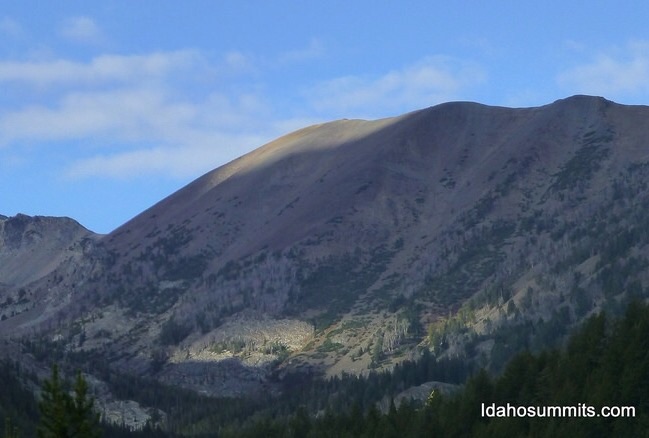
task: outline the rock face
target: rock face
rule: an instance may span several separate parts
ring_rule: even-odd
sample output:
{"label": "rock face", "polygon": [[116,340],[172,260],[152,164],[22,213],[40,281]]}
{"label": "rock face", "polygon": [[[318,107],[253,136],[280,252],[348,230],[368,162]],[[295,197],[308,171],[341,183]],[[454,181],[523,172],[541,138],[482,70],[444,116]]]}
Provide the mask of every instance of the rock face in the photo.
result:
{"label": "rock face", "polygon": [[2,282],[8,285],[20,287],[45,276],[53,271],[63,262],[72,257],[75,251],[83,251],[83,247],[99,236],[84,228],[74,220],[67,218],[44,217],[40,216],[32,217],[20,214],[10,218],[4,216],[0,217],[0,278]]}
{"label": "rock face", "polygon": [[33,307],[36,303],[33,296],[33,290],[28,285],[53,273],[62,265],[72,266],[77,264],[99,236],[89,231],[72,219],[39,216],[33,217],[20,214],[14,217],[0,216],[0,301],[0,318],[5,319],[18,315]]}
{"label": "rock face", "polygon": [[[31,309],[1,323],[5,334],[60,332],[61,342],[105,356],[113,366],[193,387],[210,383],[191,370],[210,368],[202,358],[227,352],[246,370],[247,380],[265,381],[249,369],[252,355],[268,355],[288,367],[363,372],[428,341],[437,354],[481,356],[494,365],[522,345],[540,345],[563,334],[596,309],[618,307],[629,297],[646,293],[649,237],[643,222],[649,207],[649,107],[619,105],[598,97],[575,96],[542,107],[515,109],[460,102],[439,105],[399,117],[374,121],[344,120],[306,128],[281,138],[204,175],[104,237],[93,235],[70,222],[50,233],[46,219],[21,217],[0,219],[0,280],[11,293],[28,286]],[[231,335],[234,320],[268,321],[263,342]],[[287,342],[272,320],[285,321],[287,330],[297,327],[295,342]],[[309,336],[298,335],[306,325],[313,328]],[[213,371],[227,374],[233,365]],[[83,341],[77,328],[83,319]]]}

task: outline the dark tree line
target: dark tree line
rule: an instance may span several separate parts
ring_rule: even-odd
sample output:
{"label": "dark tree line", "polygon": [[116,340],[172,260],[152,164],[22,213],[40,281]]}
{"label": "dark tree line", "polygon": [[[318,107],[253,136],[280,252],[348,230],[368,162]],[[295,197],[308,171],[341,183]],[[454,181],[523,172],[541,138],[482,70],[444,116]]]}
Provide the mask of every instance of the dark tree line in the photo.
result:
{"label": "dark tree line", "polygon": [[[136,433],[113,425],[99,425],[82,376],[78,374],[70,393],[55,368],[51,378],[44,382],[39,415],[35,400],[21,386],[20,370],[7,363],[0,365],[0,382],[8,392],[0,391],[0,408],[4,418],[11,417],[11,423],[4,422],[5,437],[32,436],[38,425],[39,436],[97,436],[103,430],[104,436],[117,437],[322,437],[410,437],[429,436],[466,437],[532,436],[539,437],[644,436],[649,426],[649,305],[632,301],[622,319],[611,320],[602,315],[590,318],[562,349],[548,350],[535,354],[524,352],[514,357],[497,378],[483,369],[473,374],[459,390],[450,394],[432,393],[425,404],[403,403],[397,408],[392,402],[388,411],[381,414],[376,404],[385,394],[394,395],[407,387],[429,380],[462,381],[470,370],[463,368],[460,361],[439,362],[426,352],[417,362],[403,362],[390,373],[373,373],[367,377],[346,376],[325,381],[302,376],[286,382],[287,391],[278,398],[263,400],[214,399],[150,382],[122,380],[113,382],[113,391],[131,399],[141,399],[146,406],[156,405],[170,415],[164,431],[148,427]],[[482,404],[525,406],[591,406],[598,410],[604,406],[632,406],[635,410],[635,417],[558,416],[502,418],[482,416]]]}
{"label": "dark tree line", "polygon": [[[223,436],[238,437],[419,437],[423,436],[472,437],[532,436],[537,437],[619,437],[646,436],[649,425],[649,334],[649,305],[633,301],[629,306],[623,319],[609,322],[603,314],[590,318],[563,350],[546,351],[535,355],[528,352],[520,353],[509,363],[500,377],[493,378],[483,369],[470,378],[462,390],[452,395],[431,394],[425,406],[419,407],[406,403],[397,408],[392,405],[388,413],[382,415],[373,407],[364,412],[357,406],[346,412],[327,411],[318,417],[310,416],[302,409],[287,418],[266,418],[241,429],[230,429]],[[490,417],[482,415],[482,405],[504,406],[508,403],[514,406],[564,406],[569,407],[592,406],[594,415],[574,415],[570,417],[550,416]],[[606,417],[597,415],[604,406],[629,406],[634,408],[634,417]]]}
{"label": "dark tree line", "polygon": [[40,419],[37,429],[38,438],[96,438],[100,437],[99,420],[99,414],[94,411],[94,401],[88,393],[88,384],[78,371],[73,388],[73,394],[69,393],[59,375],[58,368],[55,364],[52,369],[52,375],[50,379],[44,381],[39,405]]}

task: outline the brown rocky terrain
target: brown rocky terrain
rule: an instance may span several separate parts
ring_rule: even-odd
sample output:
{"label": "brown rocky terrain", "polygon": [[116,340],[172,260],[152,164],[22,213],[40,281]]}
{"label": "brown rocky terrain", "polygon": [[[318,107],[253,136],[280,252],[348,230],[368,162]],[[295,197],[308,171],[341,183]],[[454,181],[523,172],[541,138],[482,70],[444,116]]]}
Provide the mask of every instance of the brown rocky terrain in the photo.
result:
{"label": "brown rocky terrain", "polygon": [[534,348],[556,341],[597,309],[617,309],[632,296],[646,296],[649,236],[644,222],[649,204],[649,107],[620,105],[598,97],[576,96],[541,107],[512,109],[464,102],[449,103],[379,121],[343,120],[309,127],[278,139],[203,176],[105,236],[94,235],[68,219],[0,218],[0,282],[3,286],[2,336],[37,338],[66,350],[105,359],[112,367],[213,394],[239,394],[268,389],[272,373],[306,370],[335,374],[388,367],[426,346],[439,355],[461,355],[496,369],[506,357],[524,346]]}

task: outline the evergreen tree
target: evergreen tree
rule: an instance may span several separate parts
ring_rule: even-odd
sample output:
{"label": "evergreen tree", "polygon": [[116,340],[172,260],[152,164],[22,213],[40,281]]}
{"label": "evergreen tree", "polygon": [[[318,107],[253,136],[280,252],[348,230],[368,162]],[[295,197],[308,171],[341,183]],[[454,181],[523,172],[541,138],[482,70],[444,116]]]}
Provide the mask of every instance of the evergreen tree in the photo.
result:
{"label": "evergreen tree", "polygon": [[62,387],[62,383],[59,377],[58,366],[54,365],[52,369],[52,375],[50,379],[44,381],[42,391],[42,398],[39,407],[41,414],[41,418],[37,433],[39,438],[53,438],[66,437],[68,434],[68,410],[69,398]]}
{"label": "evergreen tree", "polygon": [[19,438],[20,436],[19,432],[17,427],[12,424],[12,422],[11,417],[7,417],[5,421],[5,427],[4,438]]}
{"label": "evergreen tree", "polygon": [[74,391],[74,395],[71,413],[71,428],[73,432],[73,436],[88,438],[95,438],[100,436],[98,425],[99,423],[99,414],[94,411],[94,400],[88,396],[88,387],[87,383],[79,371],[75,380]]}
{"label": "evergreen tree", "polygon": [[55,364],[52,369],[52,377],[43,383],[42,396],[39,406],[41,413],[41,419],[37,430],[38,438],[94,438],[100,435],[98,425],[99,419],[98,414],[93,412],[94,402],[88,395],[88,387],[80,372],[77,375],[74,387],[74,397],[63,389],[63,383],[59,376],[58,368]]}

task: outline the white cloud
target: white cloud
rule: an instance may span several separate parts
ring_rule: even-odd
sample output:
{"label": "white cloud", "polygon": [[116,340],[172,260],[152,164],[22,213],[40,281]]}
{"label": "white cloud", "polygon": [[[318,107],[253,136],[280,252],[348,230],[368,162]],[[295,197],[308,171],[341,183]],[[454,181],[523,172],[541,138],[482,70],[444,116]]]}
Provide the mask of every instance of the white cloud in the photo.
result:
{"label": "white cloud", "polygon": [[[180,151],[175,148],[160,148],[144,149],[109,155],[98,155],[90,158],[78,160],[71,164],[65,171],[65,176],[70,179],[81,179],[93,177],[104,177],[118,179],[126,179],[131,178],[135,175],[166,174],[170,176],[186,176],[184,171],[191,172],[200,166],[200,160],[206,160],[204,154],[197,154],[193,151]],[[192,161],[192,157],[197,157],[198,163]]]}
{"label": "white cloud", "polygon": [[291,63],[300,62],[317,59],[323,56],[325,52],[325,47],[321,40],[315,38],[310,41],[308,46],[305,48],[287,51],[281,54],[277,60],[281,63]]}
{"label": "white cloud", "polygon": [[0,106],[0,146],[16,152],[26,143],[43,147],[60,147],[69,157],[74,152],[84,158],[69,162],[64,174],[70,178],[85,178],[97,175],[124,178],[155,172],[171,176],[195,175],[235,157],[282,133],[278,131],[278,120],[261,97],[244,85],[231,92],[226,85],[236,72],[248,69],[250,64],[244,55],[232,51],[213,63],[201,52],[190,50],[134,55],[102,55],[85,62],[60,59],[37,62],[0,61],[0,84],[21,85],[29,91],[18,95],[30,97]]}
{"label": "white cloud", "polygon": [[100,84],[108,81],[123,82],[129,82],[148,81],[166,76],[174,71],[196,68],[203,60],[199,52],[188,50],[169,52],[161,52],[144,55],[104,55],[98,56],[86,63],[60,59],[44,61],[0,61],[0,82],[18,82],[30,85],[47,86],[70,84],[77,86],[84,84]]}
{"label": "white cloud", "polygon": [[226,53],[224,59],[224,64],[230,72],[235,72],[235,73],[248,71],[252,69],[253,63],[249,57],[242,53],[238,51],[233,51]]}
{"label": "white cloud", "polygon": [[[234,50],[217,59],[211,59],[203,52],[191,50],[135,55],[101,55],[84,62],[61,59],[42,61],[0,61],[0,86],[10,86],[27,97],[0,106],[0,146],[13,153],[26,144],[60,149],[67,158],[62,171],[66,178],[80,179],[98,176],[123,179],[155,174],[185,178],[207,171],[289,131],[336,116],[351,117],[353,111],[361,110],[373,117],[431,105],[460,95],[468,88],[485,79],[482,70],[476,66],[448,58],[427,58],[416,64],[370,78],[349,76],[325,82],[307,93],[307,100],[295,101],[290,97],[284,102],[270,104],[264,98],[258,68],[251,57]],[[288,102],[295,117],[285,117],[277,113],[276,107],[286,106]],[[297,57],[318,54],[318,43]]]}
{"label": "white cloud", "polygon": [[80,139],[87,136],[109,135],[113,138],[127,141],[158,140],[165,137],[173,127],[184,124],[196,114],[192,105],[170,101],[160,90],[139,88],[112,90],[103,92],[71,93],[63,97],[56,107],[34,106],[5,114],[0,120],[0,145],[5,145],[22,140],[51,141],[71,139]]}
{"label": "white cloud", "polygon": [[165,147],[155,147],[148,149],[138,149],[120,153],[98,155],[88,158],[75,161],[64,172],[65,177],[71,179],[79,179],[99,177],[115,179],[127,179],[157,174],[175,178],[195,177],[214,168],[217,163],[223,163],[231,160],[259,145],[263,138],[255,136],[231,136],[214,134],[205,136],[203,143],[184,145],[176,145]]}
{"label": "white cloud", "polygon": [[75,161],[64,171],[67,177],[76,179],[94,176],[122,178],[139,176],[158,172],[172,177],[197,175],[256,147],[283,133],[279,130],[286,125],[268,117],[269,109],[257,96],[244,94],[234,98],[214,93],[196,101],[179,99],[159,88],[125,88],[116,90],[67,93],[55,107],[33,106],[0,116],[0,147],[25,142],[64,147],[66,143],[87,143],[80,153],[84,155],[91,153],[90,157]]}
{"label": "white cloud", "polygon": [[60,29],[61,35],[68,39],[78,43],[91,44],[95,44],[105,40],[101,30],[94,20],[88,17],[82,16],[68,18],[64,21]]}
{"label": "white cloud", "polygon": [[347,76],[327,81],[315,87],[307,93],[314,107],[321,111],[332,111],[341,116],[347,117],[360,110],[373,116],[393,114],[429,106],[445,101],[456,99],[467,89],[484,81],[486,75],[479,66],[447,57],[428,57],[413,65],[389,72],[377,77],[357,76]]}
{"label": "white cloud", "polygon": [[608,97],[618,97],[639,92],[649,92],[649,42],[638,41],[631,43],[624,49],[615,49],[608,52],[600,52],[590,61],[567,70],[558,75],[557,80],[561,87],[569,90],[573,93],[580,93],[600,95]]}
{"label": "white cloud", "polygon": [[[226,99],[213,96],[206,103],[193,107],[197,116],[184,119],[176,118],[172,111],[167,110],[168,116],[160,118],[160,112],[152,114],[152,118],[160,119],[151,131],[162,130],[155,134],[143,135],[141,139],[151,142],[154,146],[146,147],[139,147],[137,142],[132,142],[130,148],[123,152],[115,152],[99,153],[87,158],[76,160],[65,169],[64,176],[69,179],[81,179],[93,177],[124,179],[156,174],[176,178],[195,177],[248,152],[287,132],[303,127],[312,120],[272,120],[260,121],[253,108],[247,108],[245,102],[230,102]],[[214,105],[219,102],[218,107],[225,110],[214,113]]]}

